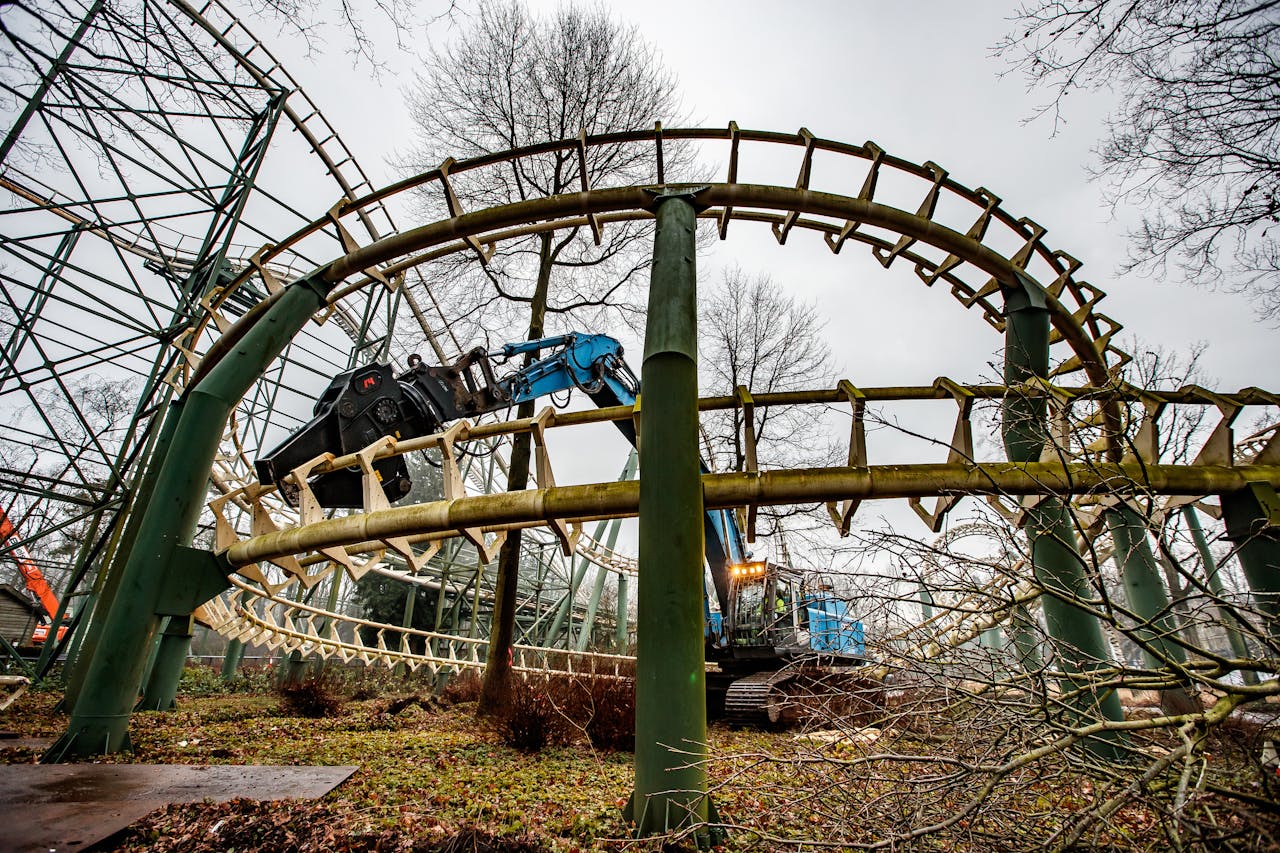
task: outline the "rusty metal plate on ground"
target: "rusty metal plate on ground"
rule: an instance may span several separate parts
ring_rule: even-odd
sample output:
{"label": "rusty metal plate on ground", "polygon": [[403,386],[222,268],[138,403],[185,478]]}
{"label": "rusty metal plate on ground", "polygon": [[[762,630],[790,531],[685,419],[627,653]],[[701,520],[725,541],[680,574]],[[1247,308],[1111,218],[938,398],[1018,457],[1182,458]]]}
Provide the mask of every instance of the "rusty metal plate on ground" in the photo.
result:
{"label": "rusty metal plate on ground", "polygon": [[161,806],[172,803],[228,800],[239,797],[261,800],[318,798],[334,788],[358,769],[353,766],[238,766],[142,765],[83,764],[77,765],[0,765],[0,853],[24,853],[28,851],[72,853],[110,836]]}

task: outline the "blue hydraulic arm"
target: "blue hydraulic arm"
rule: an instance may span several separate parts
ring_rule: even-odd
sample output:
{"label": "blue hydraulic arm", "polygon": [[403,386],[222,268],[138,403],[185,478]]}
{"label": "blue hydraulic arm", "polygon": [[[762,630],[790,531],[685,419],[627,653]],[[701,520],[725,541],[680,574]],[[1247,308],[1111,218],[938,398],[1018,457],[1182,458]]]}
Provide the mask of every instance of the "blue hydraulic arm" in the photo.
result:
{"label": "blue hydraulic arm", "polygon": [[[488,355],[494,358],[510,359],[523,354],[555,349],[553,353],[499,380],[500,393],[514,404],[575,388],[582,390],[599,408],[634,405],[639,393],[638,381],[622,357],[623,347],[611,336],[577,333],[509,344]],[[709,510],[704,517],[705,551],[721,614],[728,613],[729,567],[746,561],[745,543],[732,512],[728,510]],[[634,423],[628,419],[613,422],[632,445],[637,444]],[[709,470],[703,462],[701,471],[706,474]],[[708,602],[707,617],[711,616]]]}

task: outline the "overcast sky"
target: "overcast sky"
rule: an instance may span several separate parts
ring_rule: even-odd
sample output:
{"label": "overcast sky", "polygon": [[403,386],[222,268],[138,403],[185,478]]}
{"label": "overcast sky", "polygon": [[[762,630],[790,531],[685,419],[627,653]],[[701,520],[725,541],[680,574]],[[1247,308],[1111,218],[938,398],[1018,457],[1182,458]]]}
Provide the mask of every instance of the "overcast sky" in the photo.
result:
{"label": "overcast sky", "polygon": [[[679,78],[692,124],[786,131],[807,127],[817,136],[859,144],[870,138],[892,154],[918,162],[935,160],[963,185],[987,187],[1003,199],[1004,208],[1047,227],[1046,243],[1085,261],[1080,277],[1109,293],[1101,308],[1147,345],[1182,351],[1198,340],[1210,344],[1201,365],[1211,385],[1226,391],[1250,385],[1280,389],[1275,329],[1258,323],[1246,298],[1117,273],[1126,248],[1125,232],[1141,212],[1109,209],[1085,172],[1111,102],[1108,93],[1075,93],[1056,134],[1050,120],[1028,121],[1047,94],[1027,91],[1019,76],[999,77],[1005,66],[990,49],[1009,28],[1012,0],[969,0],[963,3],[770,2],[757,0],[648,0],[608,4],[621,20],[635,23]],[[767,272],[822,308],[839,372],[857,385],[926,384],[943,373],[962,381],[989,380],[1000,337],[974,312],[965,312],[943,289],[929,290],[902,264],[887,272],[857,248],[834,257],[815,233],[798,233],[780,248],[765,227],[740,224],[699,263],[703,280],[734,261],[750,272]],[[397,177],[389,163],[410,132],[399,89],[416,62],[388,41],[380,53],[392,70],[376,79],[332,48],[306,58],[295,42],[272,40],[274,23],[253,25],[328,116],[378,185]],[[593,476],[570,474],[561,480],[606,479],[597,468]],[[554,9],[556,0],[530,0],[534,9]],[[448,39],[449,27],[436,24],[431,39]]]}
{"label": "overcast sky", "polygon": [[[1225,390],[1252,384],[1280,388],[1275,330],[1256,322],[1251,305],[1242,297],[1118,274],[1126,244],[1124,233],[1140,212],[1111,210],[1085,172],[1111,100],[1106,93],[1074,93],[1058,133],[1047,119],[1026,123],[1046,97],[1015,76],[999,77],[1005,66],[990,50],[1009,26],[1010,0],[973,0],[963,3],[812,2],[783,5],[765,0],[648,0],[605,4],[657,46],[666,65],[678,75],[693,124],[793,131],[804,125],[820,137],[858,143],[870,138],[895,155],[918,162],[934,159],[962,184],[988,187],[1003,199],[1005,208],[1049,228],[1045,241],[1086,261],[1081,276],[1109,292],[1102,309],[1147,343],[1179,348],[1201,339],[1209,342],[1205,371]],[[833,258],[817,236],[804,233],[780,250],[764,230],[745,227],[702,262],[707,276],[732,258],[750,270],[766,271],[830,307],[841,368],[860,383],[903,382],[984,362],[998,343],[977,316],[963,311],[941,292],[925,291],[909,272],[849,263],[850,251]],[[394,179],[393,154],[410,132],[400,88],[416,61],[387,38],[379,51],[392,70],[376,79],[342,55],[332,33],[326,48],[307,57],[286,31],[274,37],[272,22],[256,21],[256,28],[342,134],[376,184]],[[972,339],[976,356],[957,359],[953,348],[944,359],[937,345],[942,330],[960,350]],[[439,23],[430,31],[436,41],[450,37],[450,27]],[[530,0],[532,9],[555,9],[556,0]]]}

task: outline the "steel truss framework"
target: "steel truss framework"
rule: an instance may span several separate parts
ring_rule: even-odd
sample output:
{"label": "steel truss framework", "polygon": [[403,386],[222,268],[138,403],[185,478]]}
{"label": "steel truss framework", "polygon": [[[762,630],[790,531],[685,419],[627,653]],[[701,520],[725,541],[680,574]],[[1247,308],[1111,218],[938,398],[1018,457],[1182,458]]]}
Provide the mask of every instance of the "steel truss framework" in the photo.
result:
{"label": "steel truss framework", "polygon": [[[5,542],[4,550],[28,546],[78,620],[91,609],[91,595],[101,588],[98,569],[109,562],[141,470],[155,441],[155,415],[181,386],[193,357],[207,348],[218,325],[226,326],[268,292],[249,287],[213,314],[208,301],[231,276],[256,264],[272,288],[325,257],[324,241],[341,245],[336,227],[327,228],[312,245],[296,245],[264,265],[253,256],[270,234],[308,220],[319,199],[355,198],[371,185],[326,119],[264,47],[217,1],[197,10],[181,2],[95,2],[6,5],[0,23],[4,37],[0,88],[11,123],[0,146],[0,185],[6,201],[0,216],[0,406],[5,426],[0,445],[0,490],[22,540]],[[384,351],[396,306],[395,294],[372,292],[335,305],[330,323],[298,338],[237,409],[236,424],[244,439],[261,443],[273,423],[290,424],[300,409],[288,390]],[[385,207],[365,209],[351,226],[372,240],[395,231]],[[39,668],[46,669],[56,649],[50,644]]]}
{"label": "steel truss framework", "polygon": [[[0,146],[0,185],[7,202],[0,216],[0,402],[5,428],[0,444],[0,492],[20,534],[0,547],[0,555],[28,547],[59,593],[67,616],[84,626],[123,531],[126,513],[157,437],[157,414],[179,392],[210,342],[256,303],[356,240],[377,240],[397,231],[386,205],[371,204],[342,224],[336,217],[284,251],[265,252],[274,236],[308,226],[312,211],[370,193],[368,178],[327,119],[264,45],[219,1],[195,8],[179,0],[69,2],[7,5],[0,20],[4,48],[0,85],[10,125]],[[398,317],[403,312],[443,361],[462,351],[424,283],[412,289],[387,286],[335,301],[250,390],[231,418],[226,458],[211,472],[214,487],[233,488],[245,475],[234,463],[300,423],[326,377],[357,362],[386,358]],[[529,592],[565,599],[575,572],[536,538],[528,547],[530,561],[542,568]],[[35,668],[41,675],[84,634],[81,630],[48,647]],[[492,480],[494,470],[477,466],[466,471],[479,489]],[[249,268],[257,271],[257,282],[229,289],[228,282]],[[482,573],[476,588],[488,601],[493,580]],[[333,589],[332,602],[350,604],[351,589]],[[612,556],[598,544],[595,559],[607,565]],[[445,615],[448,625],[460,621],[456,607]]]}
{"label": "steel truss framework", "polygon": [[[853,145],[796,134],[727,129],[663,129],[586,136],[455,162],[375,192],[317,111],[272,58],[222,7],[143,1],[127,8],[98,1],[86,6],[6,7],[4,89],[16,118],[3,143],[3,186],[13,202],[3,214],[5,339],[0,390],[12,437],[0,448],[26,544],[56,556],[60,536],[81,544],[67,564],[67,592],[79,591],[94,568],[112,565],[91,588],[100,601],[85,637],[71,727],[55,753],[115,750],[127,745],[127,716],[159,614],[170,618],[160,649],[181,648],[192,610],[237,572],[236,589],[203,605],[200,617],[230,637],[328,656],[451,670],[481,664],[487,631],[480,618],[492,590],[484,569],[509,529],[534,526],[578,566],[564,571],[555,608],[541,606],[553,570],[525,588],[524,631],[537,642],[517,647],[516,668],[618,674],[619,655],[585,653],[605,569],[625,579],[635,568],[581,526],[644,512],[642,489],[632,481],[557,488],[545,437],[548,430],[644,414],[630,409],[539,416],[510,423],[455,423],[443,434],[399,442],[386,438],[347,458],[318,458],[294,473],[302,494],[296,513],[253,477],[249,459],[297,420],[308,389],[360,359],[386,357],[402,303],[441,359],[450,318],[429,321],[418,300],[432,298],[415,271],[434,260],[464,252],[484,264],[505,240],[562,229],[601,230],[654,216],[659,204],[691,206],[725,238],[733,222],[766,225],[780,244],[798,230],[817,233],[832,252],[860,243],[886,268],[905,263],[927,287],[939,284],[1005,336],[1006,384],[973,387],[945,377],[920,388],[861,389],[846,381],[834,389],[765,396],[743,388],[702,408],[742,408],[815,404],[847,407],[851,424],[845,466],[797,471],[759,470],[748,433],[746,472],[704,476],[700,496],[707,507],[738,507],[750,536],[759,506],[821,500],[842,534],[865,499],[905,498],[935,532],[962,496],[984,496],[1034,543],[1064,543],[1060,498],[1073,497],[1090,533],[1109,531],[1136,597],[1128,604],[1149,644],[1176,659],[1161,613],[1168,608],[1134,503],[1158,496],[1164,513],[1219,494],[1263,619],[1255,640],[1277,634],[1275,487],[1280,483],[1280,440],[1271,428],[1236,444],[1231,428],[1245,407],[1278,405],[1276,395],[1253,388],[1225,395],[1195,387],[1163,392],[1127,385],[1117,323],[1101,311],[1102,291],[1077,277],[1080,261],[1045,244],[1043,227],[1007,212],[990,190],[966,188],[935,163],[912,164],[869,142]],[[1085,607],[1087,580],[1058,556],[1016,581],[1009,607],[1073,605],[1048,621],[1085,658],[1063,664],[1062,683],[1092,695],[1079,675],[1107,657]],[[884,405],[952,399],[958,411],[943,463],[878,466],[868,455],[866,425]],[[434,632],[352,620],[339,609],[344,580],[386,567],[403,566],[400,578],[439,590]],[[578,160],[581,191],[469,212],[459,204],[459,186],[549,155]],[[443,500],[392,509],[372,480],[373,459],[414,450],[432,451],[442,467]],[[1221,417],[1190,465],[1162,461],[1158,436],[1167,409],[1212,406]],[[328,518],[306,488],[306,477],[329,466],[361,466],[370,482],[363,512]],[[590,186],[586,176],[590,149],[624,145],[650,155],[652,186]],[[533,434],[538,488],[522,493],[488,494],[501,463],[495,445],[520,431]],[[328,176],[339,202],[296,196],[298,158],[275,166],[282,121]],[[671,145],[693,146],[726,164],[717,178],[697,187],[667,187],[662,163]],[[397,233],[386,206],[423,192],[440,194],[449,218]],[[978,458],[972,413],[987,400],[1000,404],[1009,460]],[[765,147],[794,157],[796,179],[783,185],[739,181]],[[571,654],[545,648],[575,615],[577,589],[592,563],[600,568]],[[1012,616],[1001,609],[948,626],[920,655],[963,642]],[[177,559],[197,561],[200,580],[184,598],[166,572]],[[207,529],[215,557],[181,547]],[[701,796],[676,805],[705,820],[709,812]],[[616,635],[625,641],[625,596],[621,596]],[[1096,712],[1114,721],[1116,710],[1095,695]],[[665,760],[642,744],[637,762]],[[636,783],[641,802],[660,794]],[[372,629],[372,646],[353,627]],[[310,603],[323,588],[328,606]]]}

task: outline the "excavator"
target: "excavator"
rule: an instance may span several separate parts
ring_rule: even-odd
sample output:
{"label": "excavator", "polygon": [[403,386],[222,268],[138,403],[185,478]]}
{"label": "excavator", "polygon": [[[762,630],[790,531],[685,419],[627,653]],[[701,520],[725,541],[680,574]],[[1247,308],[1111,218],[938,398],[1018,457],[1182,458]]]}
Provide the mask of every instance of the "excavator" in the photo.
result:
{"label": "excavator", "polygon": [[[635,404],[640,384],[623,358],[623,345],[608,335],[572,333],[504,345],[494,352],[477,347],[450,365],[427,365],[417,356],[409,357],[409,370],[397,376],[390,364],[375,363],[338,374],[317,400],[311,420],[254,463],[262,483],[275,483],[288,503],[295,503],[298,487],[287,478],[291,471],[325,452],[341,455],[359,450],[387,435],[400,440],[435,433],[450,421],[505,409],[532,399],[578,389],[600,408]],[[777,725],[786,704],[786,686],[808,666],[842,671],[863,662],[865,654],[863,627],[819,575],[800,573],[772,562],[752,560],[732,510],[716,509],[704,513],[706,567],[714,594],[704,594],[706,660],[717,665],[708,675],[708,712],[739,725]],[[307,482],[322,507],[362,507],[362,472],[348,469],[319,474]],[[390,503],[404,498],[412,488],[409,470],[402,456],[375,461],[374,470]],[[632,420],[613,421],[633,447],[637,436]],[[535,359],[522,367],[507,367],[513,359],[528,354]]]}
{"label": "excavator", "polygon": [[[12,553],[27,590],[36,597],[47,615],[35,626],[31,639],[34,646],[43,645],[49,638],[50,628],[59,608],[58,599],[32,557],[24,546],[19,545],[14,548]],[[0,507],[0,545],[7,543],[16,533],[16,529],[5,510]],[[65,637],[70,619],[69,614],[64,617],[64,623],[58,627],[57,638],[60,642]]]}

